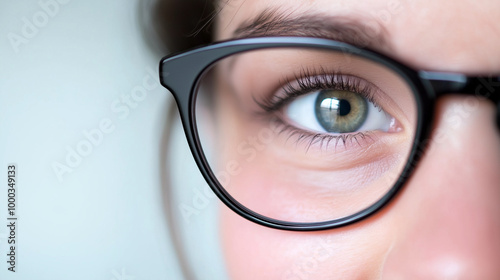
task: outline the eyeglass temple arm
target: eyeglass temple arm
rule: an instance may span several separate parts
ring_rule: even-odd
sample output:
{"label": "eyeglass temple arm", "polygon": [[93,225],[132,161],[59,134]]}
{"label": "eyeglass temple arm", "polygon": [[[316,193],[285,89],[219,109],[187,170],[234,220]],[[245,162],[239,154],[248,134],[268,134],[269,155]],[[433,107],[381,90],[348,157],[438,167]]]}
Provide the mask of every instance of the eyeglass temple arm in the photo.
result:
{"label": "eyeglass temple arm", "polygon": [[497,111],[496,120],[498,129],[500,129],[500,76],[469,77],[463,74],[447,73],[434,72],[420,71],[419,74],[420,78],[429,83],[437,97],[447,94],[465,94],[475,96],[479,98],[485,98],[493,102],[497,107]]}

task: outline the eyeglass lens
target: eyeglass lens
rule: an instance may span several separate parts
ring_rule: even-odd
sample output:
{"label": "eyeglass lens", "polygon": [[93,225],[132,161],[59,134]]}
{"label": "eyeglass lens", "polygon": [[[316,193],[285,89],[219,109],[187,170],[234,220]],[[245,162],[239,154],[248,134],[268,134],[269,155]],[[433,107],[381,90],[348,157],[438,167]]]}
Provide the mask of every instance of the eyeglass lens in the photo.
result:
{"label": "eyeglass lens", "polygon": [[339,51],[302,48],[274,48],[249,51],[229,56],[217,62],[201,75],[196,92],[195,111],[197,132],[202,149],[211,170],[224,190],[236,201],[258,214],[278,220],[298,223],[321,222],[342,218],[356,213],[374,204],[391,189],[400,176],[408,160],[414,139],[418,118],[415,96],[405,79],[384,65],[365,58]]}

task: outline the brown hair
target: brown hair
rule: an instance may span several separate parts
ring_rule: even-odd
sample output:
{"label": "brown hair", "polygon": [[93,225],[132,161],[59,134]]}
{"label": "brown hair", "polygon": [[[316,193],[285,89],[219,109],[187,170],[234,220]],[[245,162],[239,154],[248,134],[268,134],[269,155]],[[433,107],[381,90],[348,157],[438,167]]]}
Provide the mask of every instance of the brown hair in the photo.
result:
{"label": "brown hair", "polygon": [[169,53],[182,51],[198,45],[202,45],[211,42],[213,26],[212,21],[215,15],[215,1],[207,0],[157,0],[154,6],[152,15],[156,32]]}
{"label": "brown hair", "polygon": [[[140,13],[144,18],[144,23],[146,41],[150,44],[153,50],[158,51],[161,56],[171,53],[179,52],[196,46],[210,43],[213,38],[212,34],[213,26],[212,21],[216,14],[215,1],[209,0],[151,0],[150,4]],[[183,279],[195,279],[196,274],[193,265],[190,261],[181,228],[177,222],[175,206],[179,204],[174,199],[171,173],[172,169],[170,160],[174,125],[178,118],[175,102],[171,102],[167,111],[166,123],[162,137],[161,159],[160,163],[163,205],[174,250],[179,264]]]}

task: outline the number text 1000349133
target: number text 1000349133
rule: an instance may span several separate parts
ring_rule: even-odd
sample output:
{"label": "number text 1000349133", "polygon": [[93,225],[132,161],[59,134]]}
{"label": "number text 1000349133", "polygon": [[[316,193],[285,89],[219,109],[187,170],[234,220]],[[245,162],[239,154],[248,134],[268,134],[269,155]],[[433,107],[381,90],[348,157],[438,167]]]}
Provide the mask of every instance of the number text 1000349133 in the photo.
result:
{"label": "number text 1000349133", "polygon": [[17,201],[16,192],[17,187],[16,182],[17,171],[17,167],[14,163],[7,166],[7,183],[8,187],[7,200],[7,210],[8,214],[7,219],[7,227],[8,231],[7,238],[8,247],[7,252],[7,262],[9,265],[8,270],[16,273],[16,245],[17,247],[16,238],[17,226],[16,205]]}

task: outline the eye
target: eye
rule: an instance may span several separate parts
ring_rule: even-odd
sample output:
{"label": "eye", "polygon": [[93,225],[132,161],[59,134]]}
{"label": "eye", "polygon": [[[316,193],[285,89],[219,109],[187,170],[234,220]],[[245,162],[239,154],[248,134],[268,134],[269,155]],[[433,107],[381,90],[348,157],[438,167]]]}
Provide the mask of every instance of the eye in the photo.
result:
{"label": "eye", "polygon": [[304,129],[320,133],[325,133],[340,134],[357,132],[378,130],[387,132],[391,125],[392,117],[361,94],[355,92],[340,90],[319,90],[312,93],[300,96],[290,102],[284,111],[285,117],[297,125]]}

